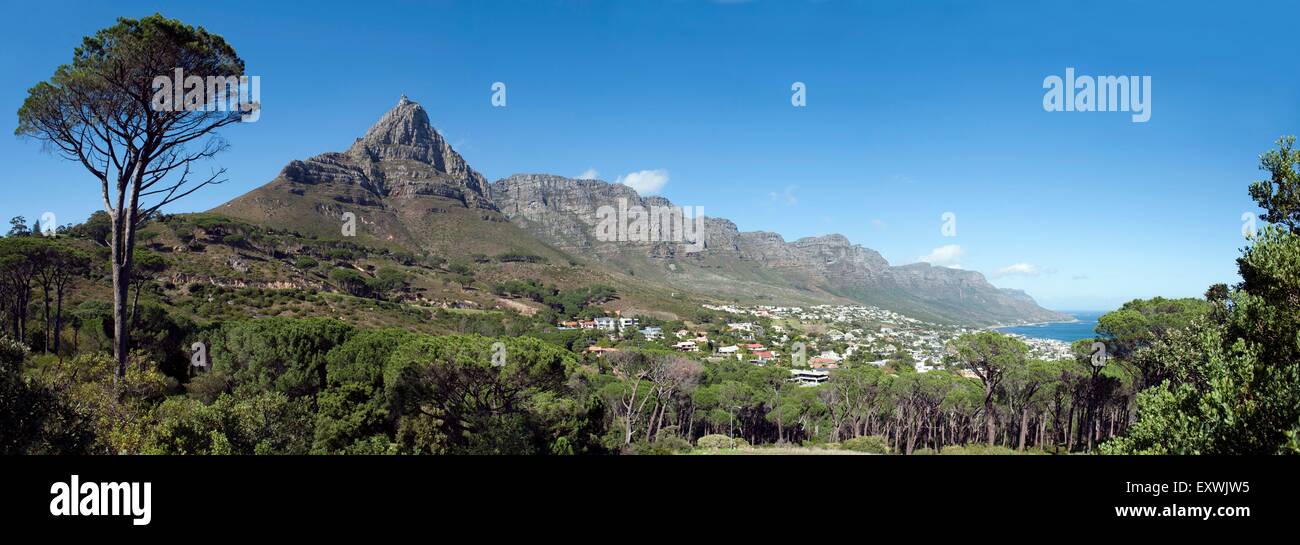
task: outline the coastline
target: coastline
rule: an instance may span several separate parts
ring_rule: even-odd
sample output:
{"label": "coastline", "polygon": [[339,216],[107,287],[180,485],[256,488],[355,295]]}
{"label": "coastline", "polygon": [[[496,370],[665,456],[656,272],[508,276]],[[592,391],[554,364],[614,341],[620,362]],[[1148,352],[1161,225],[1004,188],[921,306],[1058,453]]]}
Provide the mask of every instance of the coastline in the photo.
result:
{"label": "coastline", "polygon": [[1074,323],[1082,322],[1077,318],[1073,318],[1070,320],[1062,320],[1038,322],[1030,322],[1011,324],[1000,324],[989,326],[983,329],[999,329],[1011,327],[1018,327],[1035,326],[1055,324]]}

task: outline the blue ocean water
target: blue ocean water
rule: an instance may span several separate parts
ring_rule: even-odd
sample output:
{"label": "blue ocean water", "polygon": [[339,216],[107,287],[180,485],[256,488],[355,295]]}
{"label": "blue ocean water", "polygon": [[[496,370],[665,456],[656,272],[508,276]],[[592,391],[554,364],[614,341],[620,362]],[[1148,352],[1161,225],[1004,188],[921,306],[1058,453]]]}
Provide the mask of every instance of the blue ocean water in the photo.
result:
{"label": "blue ocean water", "polygon": [[1019,334],[1028,337],[1051,339],[1072,342],[1079,339],[1096,337],[1095,328],[1099,317],[1108,311],[1061,311],[1076,318],[1077,322],[1052,323],[998,328],[999,331]]}

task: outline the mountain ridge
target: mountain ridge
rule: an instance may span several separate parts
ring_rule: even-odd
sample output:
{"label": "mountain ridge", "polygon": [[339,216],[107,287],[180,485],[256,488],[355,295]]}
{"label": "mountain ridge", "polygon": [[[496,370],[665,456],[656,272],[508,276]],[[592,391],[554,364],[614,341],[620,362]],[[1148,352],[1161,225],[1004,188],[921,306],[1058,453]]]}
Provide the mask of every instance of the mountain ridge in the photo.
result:
{"label": "mountain ridge", "polygon": [[[683,252],[679,244],[661,242],[641,243],[647,258],[668,260],[718,258],[757,263],[785,273],[785,279],[819,289],[831,295],[943,321],[971,321],[984,324],[1062,319],[1064,315],[1040,307],[1028,294],[1005,292],[988,282],[980,272],[936,267],[923,262],[892,267],[879,252],[851,242],[845,235],[834,233],[786,241],[781,234],[768,231],[741,231],[729,219],[705,216],[703,250],[697,253]],[[594,236],[599,206],[614,206],[624,199],[627,207],[674,206],[670,200],[660,196],[642,197],[626,185],[537,173],[512,175],[489,184],[491,199],[508,218],[541,237],[569,251],[590,253],[606,259],[619,254],[628,243],[598,243]]]}
{"label": "mountain ridge", "polygon": [[597,180],[582,180],[547,174],[518,174],[489,183],[460,156],[433,127],[424,108],[405,96],[344,151],[323,153],[305,160],[291,160],[272,181],[212,211],[270,227],[335,237],[346,212],[356,213],[360,237],[375,243],[454,256],[523,252],[563,263],[581,259],[615,281],[656,286],[715,299],[782,304],[811,302],[872,304],[934,321],[991,324],[1047,321],[1061,316],[1038,306],[1031,298],[1002,292],[977,272],[917,265],[892,266],[876,251],[854,243],[839,233],[789,240],[771,231],[740,231],[730,219],[703,217],[704,250],[693,252],[676,243],[619,243],[599,241],[594,230],[597,208],[624,200],[631,206],[674,206],[662,196],[642,196],[629,187]]}

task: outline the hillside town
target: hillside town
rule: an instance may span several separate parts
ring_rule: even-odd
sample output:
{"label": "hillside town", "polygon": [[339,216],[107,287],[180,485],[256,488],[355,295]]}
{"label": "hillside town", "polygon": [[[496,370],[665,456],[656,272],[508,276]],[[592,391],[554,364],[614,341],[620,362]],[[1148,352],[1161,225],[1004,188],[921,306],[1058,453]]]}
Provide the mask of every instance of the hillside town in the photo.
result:
{"label": "hillside town", "polygon": [[[560,330],[587,330],[596,334],[585,351],[596,358],[618,350],[619,343],[642,343],[700,356],[707,361],[717,362],[729,358],[758,365],[778,364],[791,366],[792,380],[811,386],[826,381],[831,370],[856,363],[884,366],[888,364],[907,365],[922,373],[942,367],[951,341],[963,334],[977,332],[977,328],[930,323],[877,307],[856,305],[776,306],[703,305],[704,309],[721,314],[725,319],[688,328],[680,321],[675,328],[660,322],[642,324],[642,319],[618,315],[568,320],[556,324]],[[1032,358],[1050,360],[1072,358],[1069,342],[1010,334],[1025,342]]]}

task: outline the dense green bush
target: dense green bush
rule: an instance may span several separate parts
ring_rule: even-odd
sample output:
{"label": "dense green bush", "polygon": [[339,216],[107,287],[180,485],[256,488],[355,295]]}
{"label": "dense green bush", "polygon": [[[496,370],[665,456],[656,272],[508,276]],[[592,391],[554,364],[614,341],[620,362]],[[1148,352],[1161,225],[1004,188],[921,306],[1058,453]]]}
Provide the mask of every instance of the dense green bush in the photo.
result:
{"label": "dense green bush", "polygon": [[285,318],[267,318],[247,321],[227,322],[219,328],[204,335],[208,342],[213,372],[228,375],[233,381],[233,390],[237,397],[248,398],[265,391],[281,392],[291,397],[314,396],[327,384],[327,354],[335,347],[344,343],[352,333],[352,327],[334,319],[320,318],[301,320]]}
{"label": "dense green bush", "polygon": [[94,437],[92,429],[66,401],[45,385],[24,379],[22,369],[28,355],[27,347],[5,336],[0,336],[0,455],[33,454],[75,454],[91,452]]}
{"label": "dense green bush", "polygon": [[322,453],[379,453],[388,451],[389,443],[386,434],[392,422],[384,394],[383,381],[384,365],[394,350],[418,335],[402,330],[386,329],[359,332],[327,354],[327,377],[328,387],[319,397],[313,452]]}
{"label": "dense green bush", "polygon": [[209,405],[195,399],[176,397],[167,399],[157,408],[157,424],[153,426],[146,452],[164,454],[307,454],[311,434],[312,421],[309,403],[307,399],[293,399],[279,392],[264,392],[244,400],[225,394]]}
{"label": "dense green bush", "polygon": [[888,453],[888,449],[887,444],[884,438],[877,436],[860,436],[843,441],[840,445],[841,449],[874,454],[884,454]]}
{"label": "dense green bush", "polygon": [[973,444],[944,447],[939,454],[948,455],[1010,455],[1023,454],[1022,452],[1003,446],[989,446],[985,444]]}
{"label": "dense green bush", "polygon": [[[400,346],[390,358],[384,372],[384,386],[391,409],[398,420],[397,438],[400,451],[409,453],[542,454],[552,452],[563,437],[564,449],[584,453],[593,439],[570,420],[581,417],[586,408],[570,404],[555,404],[554,399],[568,394],[566,379],[576,365],[570,354],[532,338],[509,338],[494,347],[495,339],[473,336],[419,337]],[[553,414],[556,410],[571,412],[568,416]],[[561,430],[547,426],[548,422],[560,424]]]}
{"label": "dense green bush", "polygon": [[716,434],[702,436],[696,441],[696,446],[700,448],[719,449],[731,449],[736,448],[736,441],[732,438],[724,435]]}

